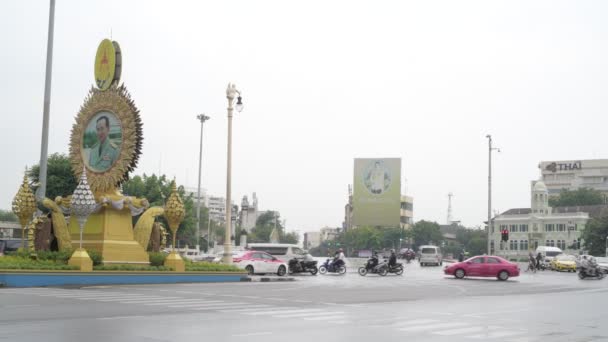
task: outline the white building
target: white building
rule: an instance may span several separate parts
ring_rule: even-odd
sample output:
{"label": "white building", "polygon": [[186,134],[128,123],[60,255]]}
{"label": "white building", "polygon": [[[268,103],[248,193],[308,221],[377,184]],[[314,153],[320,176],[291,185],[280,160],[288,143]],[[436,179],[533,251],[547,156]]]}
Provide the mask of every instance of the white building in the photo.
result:
{"label": "white building", "polygon": [[544,161],[539,164],[543,180],[548,190],[550,196],[557,195],[563,189],[574,190],[585,187],[600,191],[604,194],[605,198],[608,197],[608,159],[597,159],[593,160],[548,161]]}
{"label": "white building", "polygon": [[[521,208],[511,209],[493,218],[494,223],[491,230],[491,248],[495,254],[500,256],[522,258],[526,257],[530,251],[534,251],[539,246],[556,246],[569,253],[580,253],[580,236],[590,216],[598,215],[605,206],[566,207],[551,208],[548,204],[549,191],[543,181],[531,181],[531,208]],[[501,242],[501,232],[504,228],[509,230],[509,241]]]}
{"label": "white building", "polygon": [[304,233],[303,246],[304,249],[309,249],[317,247],[319,247],[321,243],[321,234],[319,231],[313,232],[306,232]]}
{"label": "white building", "polygon": [[241,204],[241,210],[239,216],[239,220],[241,229],[245,229],[247,232],[251,232],[251,231],[255,226],[260,213],[258,210],[258,201],[255,191],[252,195],[252,201],[250,204],[246,195],[243,198]]}

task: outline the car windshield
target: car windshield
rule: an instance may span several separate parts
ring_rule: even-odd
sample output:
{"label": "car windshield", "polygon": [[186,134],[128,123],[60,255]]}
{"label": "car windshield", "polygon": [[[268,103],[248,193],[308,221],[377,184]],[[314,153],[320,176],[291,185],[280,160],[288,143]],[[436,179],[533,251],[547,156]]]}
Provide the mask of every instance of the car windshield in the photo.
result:
{"label": "car windshield", "polygon": [[556,251],[546,251],[546,256],[550,257],[554,257],[558,255],[562,254],[562,252]]}
{"label": "car windshield", "polygon": [[422,248],[421,253],[426,254],[434,254],[436,253],[436,249],[434,248]]}
{"label": "car windshield", "polygon": [[564,254],[556,256],[556,260],[559,261],[576,261],[576,258],[572,255],[565,255]]}

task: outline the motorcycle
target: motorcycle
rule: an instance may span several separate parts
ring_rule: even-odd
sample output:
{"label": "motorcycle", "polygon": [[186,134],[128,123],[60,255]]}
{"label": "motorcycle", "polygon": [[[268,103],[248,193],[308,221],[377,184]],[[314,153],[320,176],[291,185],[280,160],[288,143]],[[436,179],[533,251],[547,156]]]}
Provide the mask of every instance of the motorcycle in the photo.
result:
{"label": "motorcycle", "polygon": [[384,261],[383,263],[379,265],[378,274],[382,276],[385,276],[389,273],[394,273],[397,275],[402,275],[404,271],[404,269],[402,263],[397,263],[393,265],[392,266],[388,264],[388,261]]}
{"label": "motorcycle", "polygon": [[580,267],[579,270],[578,275],[580,279],[591,278],[595,278],[599,280],[600,280],[604,278],[606,274],[600,269],[596,267]]}
{"label": "motorcycle", "polygon": [[333,273],[337,273],[341,275],[345,274],[346,272],[346,268],[343,262],[339,265],[335,265],[337,260],[333,261],[331,260],[333,259],[327,259],[325,263],[318,268],[318,270],[320,274]]}
{"label": "motorcycle", "polygon": [[368,274],[369,273],[378,273],[379,268],[381,264],[379,263],[377,258],[371,257],[366,263],[366,265],[358,269],[358,273],[362,276],[364,276]]}
{"label": "motorcycle", "polygon": [[295,258],[289,260],[288,266],[290,274],[295,273],[302,273],[309,272],[313,275],[316,275],[319,270],[317,266],[317,261],[313,260],[302,260]]}

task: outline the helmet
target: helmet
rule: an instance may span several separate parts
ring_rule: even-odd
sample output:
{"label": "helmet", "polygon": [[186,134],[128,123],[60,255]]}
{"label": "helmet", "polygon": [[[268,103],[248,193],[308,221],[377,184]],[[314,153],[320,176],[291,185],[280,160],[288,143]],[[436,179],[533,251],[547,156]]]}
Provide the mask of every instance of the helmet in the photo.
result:
{"label": "helmet", "polygon": [[393,253],[396,251],[393,249],[391,249],[390,252]]}

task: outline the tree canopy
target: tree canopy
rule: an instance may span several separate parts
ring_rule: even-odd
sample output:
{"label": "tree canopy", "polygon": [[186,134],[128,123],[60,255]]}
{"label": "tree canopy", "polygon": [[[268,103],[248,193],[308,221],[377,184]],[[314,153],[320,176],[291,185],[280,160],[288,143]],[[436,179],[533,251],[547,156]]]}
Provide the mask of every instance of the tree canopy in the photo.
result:
{"label": "tree canopy", "polygon": [[608,235],[608,212],[604,212],[600,217],[593,218],[588,221],[583,231],[581,236],[584,242],[585,249],[587,249],[589,254],[599,256],[605,255],[606,251],[606,246]]}
{"label": "tree canopy", "polygon": [[[57,153],[55,153],[48,156],[47,163],[47,172],[46,197],[53,200],[58,196],[65,197],[71,195],[77,186],[78,182],[73,173],[68,155]],[[39,164],[35,164],[31,169],[29,169],[27,174],[32,183],[32,189],[35,193],[39,185],[39,178],[40,168]]]}
{"label": "tree canopy", "polygon": [[257,218],[255,227],[251,231],[248,237],[248,242],[269,242],[271,233],[275,226],[279,232],[279,239],[280,243],[286,243],[297,244],[299,240],[298,234],[294,232],[286,233],[283,222],[282,222],[278,213],[273,211],[266,211]]}
{"label": "tree canopy", "polygon": [[575,206],[579,206],[594,205],[604,204],[604,197],[600,191],[594,189],[586,188],[580,188],[576,190],[571,190],[563,189],[557,197],[551,198],[549,200],[549,205],[552,207]]}
{"label": "tree canopy", "polygon": [[18,222],[18,218],[17,217],[12,211],[0,209],[0,221],[17,222]]}

